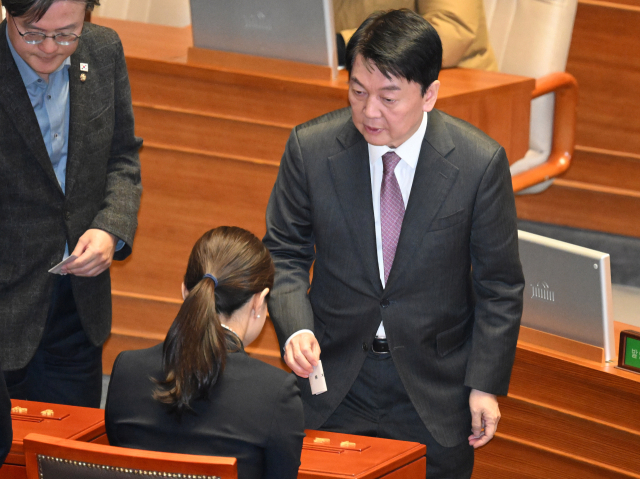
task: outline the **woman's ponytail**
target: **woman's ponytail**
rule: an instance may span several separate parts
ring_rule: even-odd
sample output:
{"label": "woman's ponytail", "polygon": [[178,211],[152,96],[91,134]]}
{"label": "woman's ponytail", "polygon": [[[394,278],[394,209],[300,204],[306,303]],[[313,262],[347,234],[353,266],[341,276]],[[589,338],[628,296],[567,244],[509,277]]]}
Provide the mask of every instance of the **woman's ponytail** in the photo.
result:
{"label": "woman's ponytail", "polygon": [[204,278],[191,290],[182,305],[165,339],[163,351],[163,367],[166,375],[164,381],[158,381],[159,388],[154,392],[154,398],[171,406],[181,413],[188,408],[191,401],[203,397],[218,378],[224,369],[226,361],[226,334],[216,310],[215,285],[217,281],[209,277]]}

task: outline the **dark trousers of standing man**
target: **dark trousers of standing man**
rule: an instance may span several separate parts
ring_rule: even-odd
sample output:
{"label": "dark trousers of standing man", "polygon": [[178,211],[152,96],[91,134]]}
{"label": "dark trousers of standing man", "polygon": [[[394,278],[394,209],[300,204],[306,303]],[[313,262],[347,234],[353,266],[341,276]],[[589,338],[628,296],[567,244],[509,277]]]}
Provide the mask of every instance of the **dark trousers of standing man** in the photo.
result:
{"label": "dark trousers of standing man", "polygon": [[11,398],[18,399],[98,408],[100,406],[102,383],[102,348],[93,345],[84,332],[73,296],[69,276],[57,276],[43,336],[34,356],[26,367],[18,370],[3,372]]}
{"label": "dark trousers of standing man", "polygon": [[390,353],[376,353],[370,350],[361,371],[346,397],[320,429],[329,431],[417,442],[427,445],[427,479],[470,479],[474,462],[474,449],[465,441],[456,447],[443,447],[432,437],[412,404],[397,372]]}

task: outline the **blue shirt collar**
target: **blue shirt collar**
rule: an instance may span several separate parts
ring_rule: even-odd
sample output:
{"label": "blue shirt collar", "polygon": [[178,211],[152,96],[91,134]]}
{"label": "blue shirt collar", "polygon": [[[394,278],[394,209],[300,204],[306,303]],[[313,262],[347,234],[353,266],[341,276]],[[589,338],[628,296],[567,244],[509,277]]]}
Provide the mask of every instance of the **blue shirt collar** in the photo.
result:
{"label": "blue shirt collar", "polygon": [[[7,26],[5,30],[6,34],[6,38],[12,55],[26,87],[27,87],[41,79],[41,78],[20,56],[16,51],[13,46],[8,34],[9,25],[7,21]],[[67,57],[61,65],[52,75],[71,65],[70,57]]]}

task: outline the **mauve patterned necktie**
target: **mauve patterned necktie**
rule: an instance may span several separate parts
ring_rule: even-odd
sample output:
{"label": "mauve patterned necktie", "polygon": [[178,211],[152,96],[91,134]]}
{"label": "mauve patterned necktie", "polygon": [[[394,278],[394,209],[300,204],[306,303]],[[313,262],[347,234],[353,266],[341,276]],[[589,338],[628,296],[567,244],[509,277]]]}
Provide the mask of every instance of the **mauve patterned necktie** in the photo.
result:
{"label": "mauve patterned necktie", "polygon": [[401,190],[394,171],[398,163],[401,159],[395,152],[389,151],[382,156],[383,166],[383,176],[380,195],[381,229],[385,284],[386,284],[394,259],[405,211]]}

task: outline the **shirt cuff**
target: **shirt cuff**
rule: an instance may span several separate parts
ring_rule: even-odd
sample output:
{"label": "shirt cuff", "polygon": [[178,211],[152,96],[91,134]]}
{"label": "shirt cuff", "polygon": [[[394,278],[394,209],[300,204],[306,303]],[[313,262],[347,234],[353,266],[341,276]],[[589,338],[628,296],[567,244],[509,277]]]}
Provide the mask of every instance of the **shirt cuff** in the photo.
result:
{"label": "shirt cuff", "polygon": [[115,251],[119,251],[124,247],[125,243],[123,240],[118,239],[118,240]]}
{"label": "shirt cuff", "polygon": [[288,345],[292,338],[300,334],[305,333],[309,333],[315,336],[313,332],[314,331],[312,331],[308,329],[302,329],[292,334],[286,341],[282,349],[284,350],[282,351],[286,350],[287,345]]}

